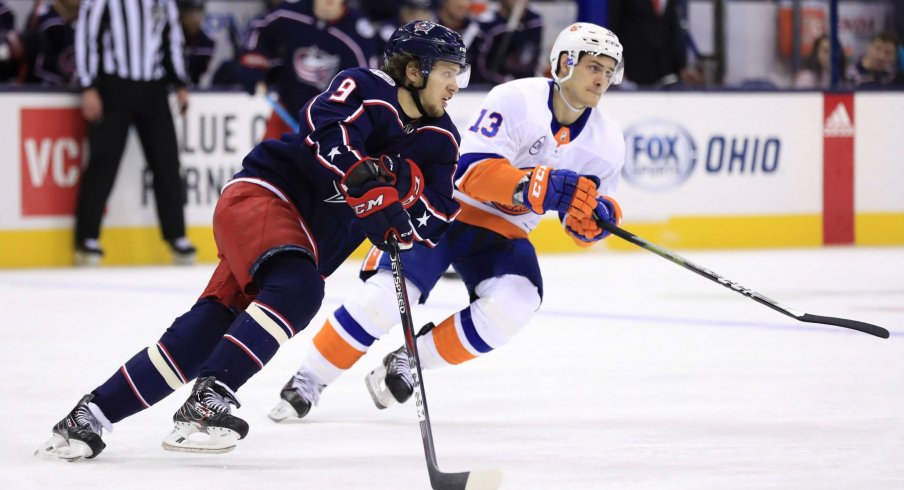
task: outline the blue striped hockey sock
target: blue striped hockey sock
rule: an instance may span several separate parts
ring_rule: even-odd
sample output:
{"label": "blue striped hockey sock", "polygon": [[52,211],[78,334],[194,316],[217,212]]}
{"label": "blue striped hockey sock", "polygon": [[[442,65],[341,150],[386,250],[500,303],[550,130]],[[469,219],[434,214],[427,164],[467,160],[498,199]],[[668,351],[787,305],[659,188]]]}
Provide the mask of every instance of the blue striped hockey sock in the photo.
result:
{"label": "blue striped hockey sock", "polygon": [[115,423],[156,403],[195,377],[203,362],[235,318],[235,313],[213,299],[202,299],[195,304],[190,311],[176,319],[157,343],[139,352],[117,370],[108,380],[93,391],[94,400],[111,422]]}
{"label": "blue striped hockey sock", "polygon": [[247,309],[237,317],[201,369],[199,377],[212,376],[236,391],[265,365],[272,358],[283,343],[305,328],[320,308],[324,292],[323,280],[310,259],[299,254],[283,253],[267,259],[255,277],[261,291]]}

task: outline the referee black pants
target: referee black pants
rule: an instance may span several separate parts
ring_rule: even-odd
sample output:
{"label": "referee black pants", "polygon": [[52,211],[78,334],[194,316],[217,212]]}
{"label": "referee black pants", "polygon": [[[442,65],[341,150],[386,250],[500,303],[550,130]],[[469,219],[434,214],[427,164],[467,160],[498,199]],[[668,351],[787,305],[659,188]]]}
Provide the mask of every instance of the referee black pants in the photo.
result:
{"label": "referee black pants", "polygon": [[[110,76],[103,76],[98,79],[97,87],[103,103],[103,120],[88,126],[89,159],[81,180],[76,209],[75,239],[77,244],[88,238],[98,238],[105,205],[111,192],[124,150],[130,125],[135,125],[149,169],[152,173],[156,208],[164,240],[172,240],[186,235],[183,209],[184,199],[176,134],[168,98],[168,85],[162,81],[133,81]],[[129,183],[140,193],[141,182]]]}

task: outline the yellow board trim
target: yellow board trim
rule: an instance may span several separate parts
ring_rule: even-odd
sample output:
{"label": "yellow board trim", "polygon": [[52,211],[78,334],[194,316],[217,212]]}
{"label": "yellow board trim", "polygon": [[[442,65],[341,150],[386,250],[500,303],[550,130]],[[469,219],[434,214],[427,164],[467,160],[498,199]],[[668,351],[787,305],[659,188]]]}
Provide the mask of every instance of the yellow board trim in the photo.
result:
{"label": "yellow board trim", "polygon": [[[822,247],[822,216],[818,214],[795,215],[694,217],[676,217],[663,222],[625,222],[625,228],[649,241],[668,248],[685,249],[713,249]],[[73,265],[72,230],[0,230],[0,268],[64,267]],[[106,254],[102,263],[106,266],[171,264],[172,260],[168,247],[161,237],[158,227],[104,228],[101,244]],[[855,222],[856,245],[873,246],[904,245],[904,213],[858,213]],[[544,220],[529,236],[539,253],[573,253],[604,248],[610,250],[637,250],[636,246],[614,237],[603,241],[600,246],[580,248],[568,237],[557,220]],[[211,226],[197,226],[188,228],[188,238],[198,247],[198,262],[203,263],[216,263],[216,249]],[[366,240],[352,255],[352,259],[364,259],[370,247]]]}
{"label": "yellow board trim", "polygon": [[[22,230],[0,231],[0,268],[51,267],[73,266],[74,262],[73,249],[73,232],[69,229],[58,229],[54,230]],[[172,257],[168,246],[163,240],[157,227],[105,227],[99,242],[106,253],[101,264],[107,266],[172,264]],[[212,263],[216,262],[216,250],[211,226],[205,227],[190,227],[187,231],[187,236],[198,249],[198,262]]]}
{"label": "yellow board trim", "polygon": [[904,244],[904,213],[861,213],[856,215],[855,226],[855,239],[856,245],[882,246]]}
{"label": "yellow board trim", "polygon": [[[667,248],[684,249],[786,248],[791,247],[818,247],[822,245],[822,223],[821,214],[807,215],[753,216],[685,217],[676,217],[664,222],[623,222],[624,228],[648,241]],[[576,245],[561,229],[561,225],[555,221],[544,220],[530,235],[540,252],[577,252],[589,250]],[[637,246],[615,237],[609,237],[600,245],[611,250],[637,250]],[[590,250],[599,249],[593,246]]]}

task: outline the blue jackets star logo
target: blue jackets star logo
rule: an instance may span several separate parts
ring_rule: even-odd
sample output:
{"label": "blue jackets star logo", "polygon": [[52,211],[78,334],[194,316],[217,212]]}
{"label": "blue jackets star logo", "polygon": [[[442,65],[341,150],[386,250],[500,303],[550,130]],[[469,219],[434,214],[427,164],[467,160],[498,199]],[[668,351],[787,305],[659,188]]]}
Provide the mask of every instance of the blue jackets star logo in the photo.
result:
{"label": "blue jackets star logo", "polygon": [[336,155],[337,156],[341,154],[341,153],[338,147],[333,147],[329,153],[328,153],[327,157],[329,157],[331,162],[332,162]]}
{"label": "blue jackets star logo", "polygon": [[422,32],[426,34],[436,25],[432,22],[426,21],[421,21],[414,25],[415,33]]}
{"label": "blue jackets star logo", "polygon": [[430,217],[426,211],[425,211],[423,215],[419,218],[416,218],[419,227],[423,227],[426,226],[427,222]]}

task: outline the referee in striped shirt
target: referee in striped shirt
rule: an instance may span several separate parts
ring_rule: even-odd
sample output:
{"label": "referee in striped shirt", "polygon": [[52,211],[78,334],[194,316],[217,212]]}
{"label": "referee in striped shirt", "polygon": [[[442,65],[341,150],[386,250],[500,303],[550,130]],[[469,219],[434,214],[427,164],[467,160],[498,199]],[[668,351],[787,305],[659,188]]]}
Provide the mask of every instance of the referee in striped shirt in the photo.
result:
{"label": "referee in striped shirt", "polygon": [[88,124],[90,157],[82,178],[76,208],[75,251],[76,265],[97,265],[104,254],[98,243],[103,212],[119,167],[130,125],[135,125],[153,180],[155,202],[163,236],[171,248],[176,263],[193,263],[196,250],[185,237],[184,200],[176,135],[168,97],[169,87],[175,86],[180,112],[184,115],[188,105],[187,79],[182,51],[183,37],[175,0],[82,0],[75,30],[76,71],[82,90],[82,113]]}

